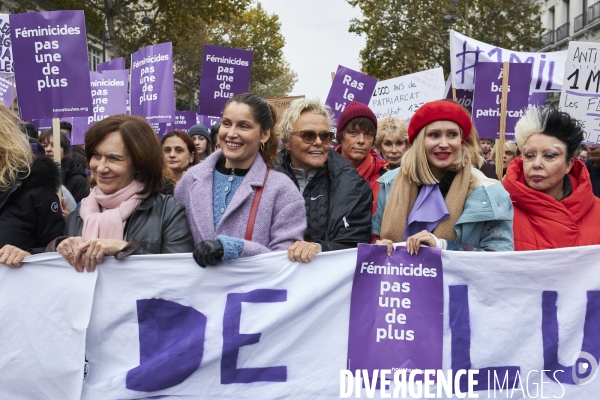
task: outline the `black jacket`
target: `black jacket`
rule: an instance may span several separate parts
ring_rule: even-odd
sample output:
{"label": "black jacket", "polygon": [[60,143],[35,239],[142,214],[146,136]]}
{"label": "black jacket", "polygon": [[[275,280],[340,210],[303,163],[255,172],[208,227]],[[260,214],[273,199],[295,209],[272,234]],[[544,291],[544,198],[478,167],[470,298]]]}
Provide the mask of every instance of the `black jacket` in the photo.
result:
{"label": "black jacket", "polygon": [[[307,227],[304,237],[305,241],[320,243],[324,252],[354,247],[359,243],[369,243],[371,234],[372,191],[369,185],[341,155],[330,149],[326,163],[319,168],[304,190],[304,195],[307,218]],[[291,157],[288,150],[284,149],[280,152],[274,170],[284,173],[298,186],[291,167]]]}
{"label": "black jacket", "polygon": [[87,181],[87,176],[85,172],[85,168],[70,158],[64,158],[61,162],[61,168],[62,184],[69,190],[78,204],[81,200],[89,195],[89,187]]}
{"label": "black jacket", "polygon": [[59,199],[56,193],[60,184],[60,175],[57,167],[51,159],[45,156],[40,156],[31,164],[31,172],[27,177],[24,172],[13,186],[4,192],[0,192],[0,248],[7,244],[15,246],[32,253],[38,253],[43,252],[46,245],[63,231],[65,224],[59,204]]}
{"label": "black jacket", "polygon": [[[134,211],[126,223],[124,230],[124,240],[129,242],[134,239],[141,243],[141,247],[137,248],[132,254],[188,253],[194,250],[193,238],[188,223],[184,207],[178,204],[173,197],[160,194],[154,194],[145,199]],[[70,237],[82,235],[83,222],[78,209],[68,216],[64,234]]]}

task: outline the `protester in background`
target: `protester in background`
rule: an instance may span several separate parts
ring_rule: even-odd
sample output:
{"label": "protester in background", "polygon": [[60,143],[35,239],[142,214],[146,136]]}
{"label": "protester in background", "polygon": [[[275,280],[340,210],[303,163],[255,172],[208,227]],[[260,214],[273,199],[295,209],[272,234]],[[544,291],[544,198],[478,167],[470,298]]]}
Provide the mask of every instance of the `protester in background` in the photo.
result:
{"label": "protester in background", "polygon": [[600,197],[600,145],[588,145],[586,148],[588,155],[588,159],[584,162],[589,172],[594,195],[597,197]]}
{"label": "protester in background", "polygon": [[[89,194],[89,187],[87,181],[87,175],[83,166],[75,162],[70,156],[70,140],[65,133],[60,133],[60,139],[61,171],[61,180],[63,184],[73,196],[78,203]],[[53,159],[54,155],[53,130],[50,129],[43,132],[40,136],[39,141],[43,144],[47,156]]]}
{"label": "protester in background", "polygon": [[47,251],[57,251],[79,272],[87,271],[92,272],[105,256],[115,256],[118,260],[131,254],[155,254],[192,252],[193,240],[183,208],[172,197],[159,194],[162,188],[164,160],[160,146],[154,131],[142,117],[127,115],[115,115],[100,121],[93,125],[86,134],[85,147],[93,179],[93,188],[89,196],[83,200],[80,207],[68,216],[64,237],[59,237],[48,245]]}
{"label": "protester in background", "polygon": [[407,148],[408,142],[407,131],[408,125],[404,120],[388,115],[378,121],[378,126],[376,139],[374,144],[375,148],[388,163],[387,169],[390,170],[397,168],[400,166],[402,156]]}
{"label": "protester in background", "polygon": [[373,219],[373,234],[382,238],[375,243],[387,245],[389,255],[392,251],[392,243],[406,240],[407,251],[415,255],[421,245],[451,250],[513,251],[512,221],[513,211],[509,196],[498,181],[487,178],[471,164],[470,151],[464,146],[471,133],[472,125],[469,114],[459,105],[453,101],[441,100],[427,103],[420,107],[410,120],[408,134],[410,147],[404,155],[401,168],[387,198],[379,195],[377,211],[378,217]]}
{"label": "protester in background", "polygon": [[376,212],[376,200],[380,185],[377,181],[381,175],[386,172],[388,163],[372,148],[375,140],[377,129],[377,120],[375,115],[367,105],[354,101],[352,101],[343,111],[338,122],[336,139],[338,143],[336,151],[342,155],[357,171],[369,184],[373,192],[372,214]]}
{"label": "protester in background", "polygon": [[369,185],[343,157],[331,149],[330,144],[334,136],[332,132],[333,118],[329,108],[316,100],[296,99],[282,115],[277,128],[285,148],[280,151],[275,170],[286,174],[294,183],[304,198],[304,203],[307,216],[307,228],[304,234],[304,240],[298,241],[288,248],[288,256],[291,261],[311,261],[317,253],[354,247],[359,243],[367,243],[370,238],[371,225],[372,191]]}
{"label": "protester in background", "polygon": [[19,119],[10,111],[0,104],[0,263],[15,267],[21,266],[22,260],[31,254],[42,252],[48,243],[63,231],[64,222],[59,205],[59,199],[56,193],[60,184],[60,175],[57,167],[51,159],[42,156],[34,159],[27,137],[22,133],[17,125]]}
{"label": "protester in background", "polygon": [[199,163],[203,161],[207,156],[211,154],[211,137],[209,133],[208,128],[203,125],[199,124],[193,126],[188,130],[188,134],[192,139],[195,146],[195,156],[194,165]]}
{"label": "protester in background", "polygon": [[[191,137],[183,132],[175,130],[168,133],[161,139],[161,144],[166,165],[172,173],[175,185],[180,181],[184,173],[187,169],[195,164],[195,154],[196,146]],[[202,135],[196,135],[193,137],[199,137]]]}
{"label": "protester in background", "polygon": [[480,139],[479,142],[481,146],[483,152],[483,156],[486,162],[487,162],[493,165],[494,164],[494,160],[491,152],[494,145],[494,141],[491,139]]}
{"label": "protester in background", "polygon": [[579,159],[584,162],[587,160],[588,156],[587,150],[584,148],[579,154]]}
{"label": "protester in background", "polygon": [[29,123],[20,123],[19,126],[22,132],[27,134],[29,138],[37,139],[38,137],[38,133],[34,125]]}
{"label": "protester in background", "polygon": [[221,150],[214,153],[202,163],[190,169],[175,188],[175,199],[185,206],[195,243],[194,258],[198,264],[204,267],[209,264],[280,250],[285,250],[296,241],[301,241],[306,227],[306,215],[303,198],[290,180],[284,174],[269,170],[273,165],[278,148],[278,140],[273,129],[277,118],[274,109],[256,94],[245,93],[233,96],[225,105],[218,137],[221,144]]}
{"label": "protester in background", "polygon": [[[503,175],[505,175],[508,167],[511,162],[519,155],[517,146],[515,142],[511,141],[505,141],[503,150],[502,155],[503,153]],[[492,159],[496,159],[497,152],[500,151],[499,146],[499,142],[493,147],[492,152]]]}
{"label": "protester in background", "polygon": [[218,122],[212,126],[211,129],[211,141],[212,147],[211,151],[213,152],[220,148],[220,146],[218,138],[218,133],[222,122]]}
{"label": "protester in background", "polygon": [[515,250],[535,250],[600,244],[600,230],[597,223],[600,218],[600,199],[592,195],[592,187],[587,170],[582,162],[573,155],[583,139],[583,132],[579,122],[566,113],[551,107],[543,108],[531,107],[515,126],[515,136],[522,155],[510,164],[503,184],[509,193],[515,209],[514,226]]}
{"label": "protester in background", "polygon": [[72,135],[72,124],[68,122],[64,121],[61,121],[60,124],[60,129],[61,133],[65,134],[71,141]]}
{"label": "protester in background", "polygon": [[[499,180],[495,170],[495,166],[485,161],[478,133],[475,126],[472,125],[471,133],[465,142],[465,146],[469,151],[472,165],[479,170],[487,177],[492,179]],[[463,107],[464,111],[470,115],[467,109]]]}

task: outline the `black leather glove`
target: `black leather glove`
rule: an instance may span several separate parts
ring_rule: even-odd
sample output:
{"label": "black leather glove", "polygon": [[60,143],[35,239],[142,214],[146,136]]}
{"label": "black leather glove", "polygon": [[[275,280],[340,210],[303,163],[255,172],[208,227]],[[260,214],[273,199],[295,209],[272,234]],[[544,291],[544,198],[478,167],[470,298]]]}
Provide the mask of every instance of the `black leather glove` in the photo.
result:
{"label": "black leather glove", "polygon": [[218,240],[213,241],[201,241],[195,249],[193,253],[193,257],[197,264],[205,268],[208,264],[212,265],[216,265],[217,262],[220,261],[224,253],[223,244]]}

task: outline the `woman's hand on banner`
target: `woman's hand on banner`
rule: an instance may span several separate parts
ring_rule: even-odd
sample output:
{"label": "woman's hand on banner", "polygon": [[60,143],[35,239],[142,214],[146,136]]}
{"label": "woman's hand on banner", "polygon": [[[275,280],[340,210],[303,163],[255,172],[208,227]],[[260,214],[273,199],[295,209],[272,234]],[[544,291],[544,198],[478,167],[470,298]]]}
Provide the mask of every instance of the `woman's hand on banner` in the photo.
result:
{"label": "woman's hand on banner", "polygon": [[381,240],[376,240],[374,244],[377,245],[383,245],[387,246],[387,253],[388,257],[390,257],[392,253],[393,249],[393,243],[391,240],[387,239],[379,239]]}
{"label": "woman's hand on banner", "polygon": [[297,241],[288,248],[288,260],[296,262],[308,262],[313,260],[317,253],[322,252],[322,248],[319,244],[310,242],[302,241]]}
{"label": "woman's hand on banner", "polygon": [[[83,245],[86,250],[81,252],[79,256],[83,265],[88,272],[94,272],[97,265],[101,263],[105,255],[111,256],[119,252],[127,245],[127,241],[116,239],[95,239],[97,238],[86,241]],[[83,273],[83,270],[79,271]]]}
{"label": "woman's hand on banner", "polygon": [[406,242],[406,247],[409,254],[414,255],[418,254],[419,249],[422,244],[429,247],[436,247],[436,239],[431,233],[426,230],[422,230],[422,231],[409,237]]}
{"label": "woman's hand on banner", "polygon": [[4,264],[10,267],[21,267],[23,259],[31,255],[30,253],[14,246],[7,244],[0,249],[0,264]]}

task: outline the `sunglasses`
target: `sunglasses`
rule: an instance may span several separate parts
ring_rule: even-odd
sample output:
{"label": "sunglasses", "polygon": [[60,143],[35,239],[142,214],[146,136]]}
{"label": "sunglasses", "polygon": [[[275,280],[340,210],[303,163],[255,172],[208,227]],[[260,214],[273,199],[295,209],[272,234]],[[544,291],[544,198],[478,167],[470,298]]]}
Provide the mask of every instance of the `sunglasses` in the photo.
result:
{"label": "sunglasses", "polygon": [[292,134],[298,134],[301,138],[304,143],[309,144],[313,144],[316,140],[318,136],[322,144],[326,145],[330,144],[334,136],[333,132],[324,131],[317,134],[315,131],[307,130],[303,130],[305,131],[292,132]]}

